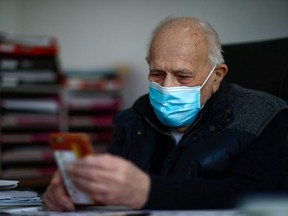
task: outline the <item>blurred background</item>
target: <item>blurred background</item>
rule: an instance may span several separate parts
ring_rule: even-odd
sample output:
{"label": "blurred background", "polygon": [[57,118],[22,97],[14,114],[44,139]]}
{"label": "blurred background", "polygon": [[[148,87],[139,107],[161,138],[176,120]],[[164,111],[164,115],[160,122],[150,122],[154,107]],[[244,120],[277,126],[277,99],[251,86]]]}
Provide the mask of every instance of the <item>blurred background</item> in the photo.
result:
{"label": "blurred background", "polygon": [[123,108],[130,106],[136,98],[147,92],[148,87],[147,76],[147,65],[145,59],[147,46],[152,29],[164,18],[168,16],[195,16],[208,21],[216,28],[223,44],[279,38],[288,36],[288,0],[282,0],[193,0],[78,0],[0,0],[0,31],[14,34],[55,35],[59,41],[61,66],[64,70],[102,68],[121,63],[128,64],[132,70],[126,78],[123,96]]}

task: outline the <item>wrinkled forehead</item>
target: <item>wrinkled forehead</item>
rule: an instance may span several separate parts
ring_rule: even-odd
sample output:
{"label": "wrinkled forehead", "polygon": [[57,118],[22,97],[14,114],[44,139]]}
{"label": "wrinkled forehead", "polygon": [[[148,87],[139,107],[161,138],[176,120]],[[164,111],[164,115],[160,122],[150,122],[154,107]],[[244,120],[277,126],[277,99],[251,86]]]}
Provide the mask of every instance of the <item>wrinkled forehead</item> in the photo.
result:
{"label": "wrinkled forehead", "polygon": [[208,55],[207,42],[202,31],[198,28],[194,26],[176,25],[177,26],[166,26],[157,32],[151,42],[151,43],[148,55],[149,60],[173,61],[180,62],[184,61],[193,63],[198,62],[207,61]]}
{"label": "wrinkled forehead", "polygon": [[160,37],[161,39],[165,39],[166,37],[164,36],[169,36],[171,37],[176,36],[180,39],[181,37],[181,40],[188,40],[193,41],[195,45],[202,43],[205,38],[203,30],[200,26],[198,22],[197,22],[193,19],[177,19],[179,20],[174,20],[169,22],[155,30],[154,35],[153,39],[152,37],[152,42]]}

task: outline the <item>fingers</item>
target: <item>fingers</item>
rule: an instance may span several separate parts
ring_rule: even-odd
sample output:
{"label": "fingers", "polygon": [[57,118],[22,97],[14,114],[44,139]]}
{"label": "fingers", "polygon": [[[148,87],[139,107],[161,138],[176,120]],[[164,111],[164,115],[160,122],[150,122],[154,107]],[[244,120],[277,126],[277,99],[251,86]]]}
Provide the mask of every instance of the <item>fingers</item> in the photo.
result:
{"label": "fingers", "polygon": [[99,194],[108,193],[113,187],[123,185],[125,181],[125,172],[123,172],[123,168],[119,168],[116,170],[111,171],[111,168],[106,169],[100,166],[91,166],[88,158],[88,164],[86,159],[81,162],[69,165],[67,168],[69,175],[73,181],[74,185],[81,190],[89,194],[94,194],[98,193]]}
{"label": "fingers", "polygon": [[[85,158],[67,166],[67,170],[75,185],[80,189],[89,194],[94,193],[107,193],[107,190],[115,185],[124,185],[126,173],[129,169],[130,163],[118,157],[112,156],[107,154],[103,155],[91,156],[85,157]],[[110,185],[109,187],[106,185]]]}
{"label": "fingers", "polygon": [[66,192],[60,176],[59,172],[56,172],[56,173],[52,179],[50,184],[47,188],[43,196],[43,201],[45,205],[49,210],[58,211],[71,211],[75,210],[75,208],[71,200],[66,194]]}
{"label": "fingers", "polygon": [[146,202],[150,185],[150,178],[142,171],[130,162],[121,158],[106,154],[107,155],[96,155],[90,156],[68,166],[67,170],[75,186],[99,201],[107,204],[116,205],[124,205],[128,207],[141,208],[144,204]]}
{"label": "fingers", "polygon": [[123,164],[124,161],[128,162],[127,160],[121,157],[109,154],[105,153],[107,154],[99,154],[89,155],[78,161],[77,162],[76,164],[80,166],[84,166],[82,165],[94,167],[99,169],[114,170],[119,168],[119,165]]}
{"label": "fingers", "polygon": [[[145,203],[147,199],[150,186],[150,180],[147,174],[131,163],[124,159],[107,154],[103,154],[101,155],[96,155],[88,156],[78,161],[67,166],[67,170],[70,177],[76,187],[98,201],[108,205],[121,205],[136,209],[141,208]],[[52,180],[43,197],[43,200],[49,209],[57,211],[70,211],[75,209],[70,199],[66,194],[59,172]]]}

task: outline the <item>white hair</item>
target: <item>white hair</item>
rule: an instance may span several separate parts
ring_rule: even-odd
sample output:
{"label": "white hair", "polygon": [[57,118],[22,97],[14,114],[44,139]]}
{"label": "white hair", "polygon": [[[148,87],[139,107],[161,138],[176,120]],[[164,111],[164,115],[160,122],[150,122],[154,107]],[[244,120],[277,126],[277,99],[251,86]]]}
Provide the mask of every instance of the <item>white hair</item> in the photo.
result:
{"label": "white hair", "polygon": [[224,63],[224,59],[222,53],[221,43],[217,32],[216,31],[207,21],[199,20],[198,24],[203,31],[208,43],[208,58],[209,60],[212,65],[218,65]]}

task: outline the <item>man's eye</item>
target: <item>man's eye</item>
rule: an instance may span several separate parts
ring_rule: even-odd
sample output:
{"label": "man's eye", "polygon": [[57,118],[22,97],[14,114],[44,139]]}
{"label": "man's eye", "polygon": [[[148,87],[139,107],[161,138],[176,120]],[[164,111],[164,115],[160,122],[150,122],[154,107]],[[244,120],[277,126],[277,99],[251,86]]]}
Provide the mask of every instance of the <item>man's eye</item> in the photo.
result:
{"label": "man's eye", "polygon": [[177,78],[179,80],[190,80],[194,77],[191,76],[188,76],[178,75]]}
{"label": "man's eye", "polygon": [[165,75],[165,73],[163,73],[155,71],[150,71],[149,75],[149,79],[156,82],[163,78]]}
{"label": "man's eye", "polygon": [[181,75],[177,75],[177,79],[179,83],[185,84],[189,84],[194,81],[194,77],[193,76]]}
{"label": "man's eye", "polygon": [[178,79],[185,79],[189,78],[189,76],[178,76]]}

